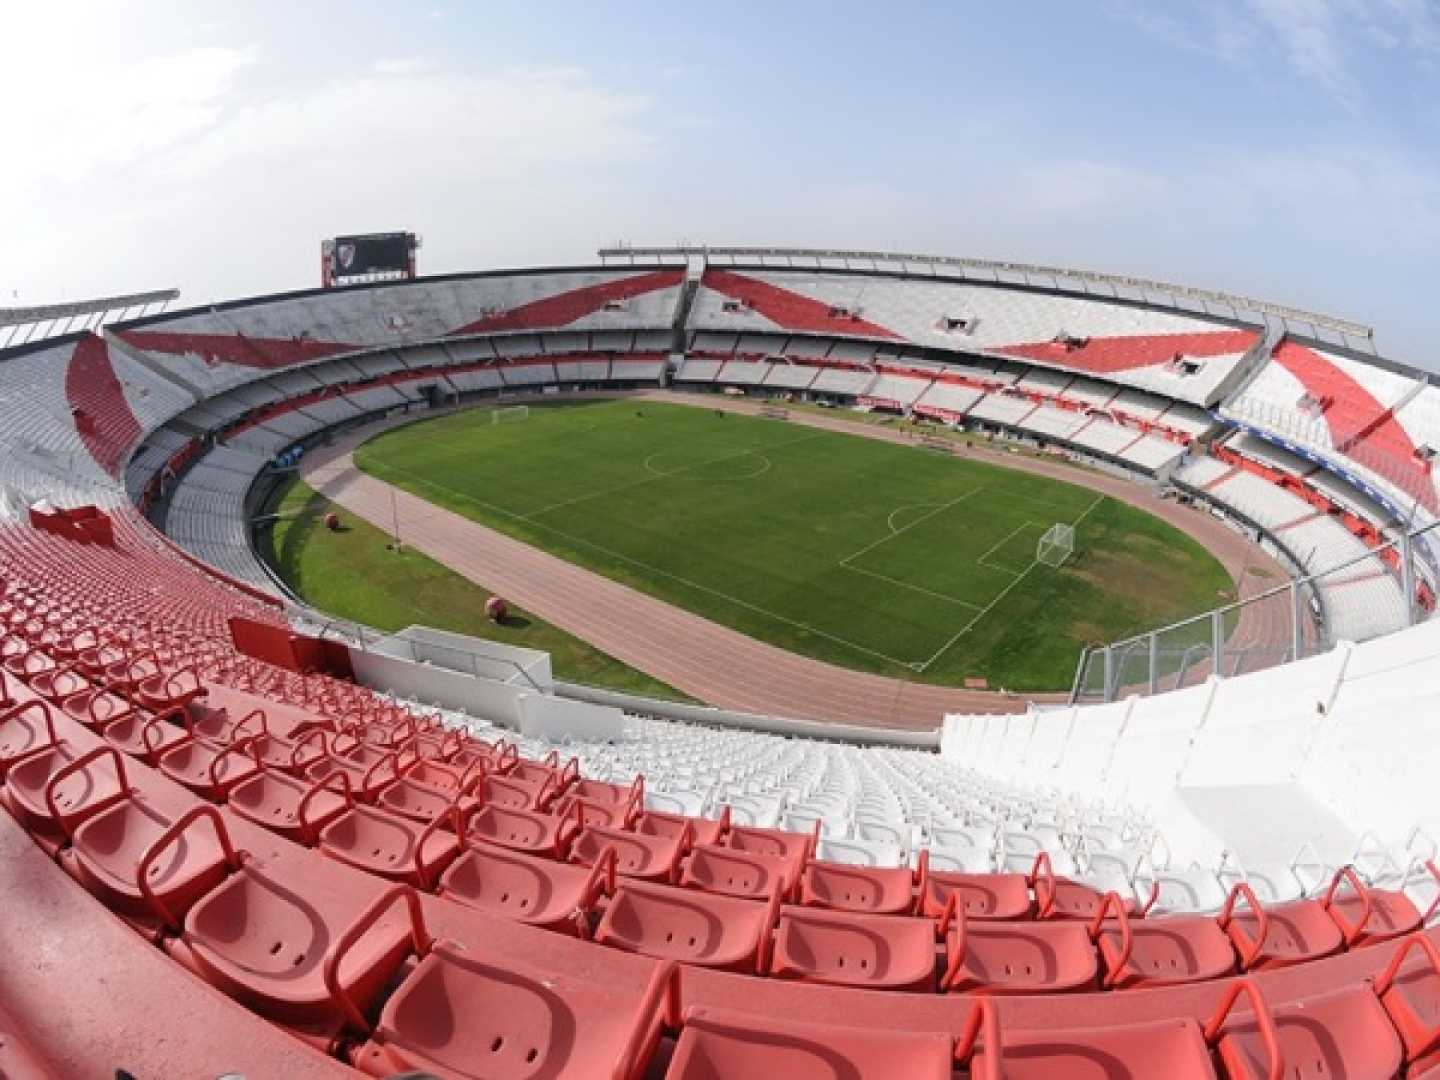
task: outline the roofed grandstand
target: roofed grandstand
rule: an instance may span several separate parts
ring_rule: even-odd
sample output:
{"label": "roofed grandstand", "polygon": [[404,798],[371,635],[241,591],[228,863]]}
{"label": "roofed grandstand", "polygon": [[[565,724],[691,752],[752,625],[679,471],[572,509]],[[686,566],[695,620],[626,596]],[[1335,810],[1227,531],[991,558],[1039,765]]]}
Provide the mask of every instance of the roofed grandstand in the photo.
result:
{"label": "roofed grandstand", "polygon": [[[1432,925],[1440,905],[1440,817],[1425,796],[1436,763],[1426,719],[1439,662],[1432,376],[1376,355],[1365,327],[1236,296],[1079,272],[872,253],[670,248],[607,250],[597,265],[487,272],[281,294],[131,318],[0,349],[0,611],[3,892],[0,1069],[5,1075],[549,1077],[892,1076],[1425,1076],[1440,1058],[1440,959]],[[585,396],[762,413],[774,421],[924,433],[914,452],[1025,454],[1082,486],[1110,484],[1228,530],[1250,575],[1209,611],[1077,654],[1074,684],[1027,696],[971,686],[964,712],[921,694],[900,729],[885,726],[888,684],[862,683],[790,714],[682,703],[566,683],[548,655],[420,625],[381,631],[311,608],[259,554],[266,491],[307,459],[416,418]],[[764,670],[707,671],[770,701]],[[678,616],[655,651],[686,647]]]}

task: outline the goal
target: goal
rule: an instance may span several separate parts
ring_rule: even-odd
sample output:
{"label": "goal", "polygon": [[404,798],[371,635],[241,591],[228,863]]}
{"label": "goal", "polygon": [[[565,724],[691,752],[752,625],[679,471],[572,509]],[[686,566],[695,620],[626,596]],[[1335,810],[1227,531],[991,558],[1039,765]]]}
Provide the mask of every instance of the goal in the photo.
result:
{"label": "goal", "polygon": [[493,425],[528,420],[530,412],[528,406],[520,405],[493,409],[491,413]]}
{"label": "goal", "polygon": [[1036,561],[1042,564],[1058,568],[1073,555],[1074,547],[1074,529],[1072,525],[1057,523],[1045,531],[1038,543],[1037,548]]}

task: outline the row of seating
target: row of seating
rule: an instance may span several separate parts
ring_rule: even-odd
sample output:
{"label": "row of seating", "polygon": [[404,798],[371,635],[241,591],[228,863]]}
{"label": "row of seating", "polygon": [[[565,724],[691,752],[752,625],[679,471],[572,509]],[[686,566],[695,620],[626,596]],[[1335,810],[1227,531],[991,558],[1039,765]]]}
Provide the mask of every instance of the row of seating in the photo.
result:
{"label": "row of seating", "polygon": [[[165,947],[177,960],[252,1008],[336,1048],[341,1030],[366,1036],[348,1050],[352,1060],[369,1071],[428,1066],[455,1075],[512,1075],[564,1053],[588,1075],[597,1062],[615,1061],[614,1075],[635,1075],[643,1060],[658,1052],[662,1029],[679,1029],[667,1075],[684,1076],[774,1053],[776,1039],[815,1069],[836,1052],[880,1070],[889,1060],[863,1031],[758,1022],[754,1016],[714,1014],[702,1009],[678,1016],[672,967],[657,966],[641,995],[603,992],[590,984],[566,986],[562,1005],[574,1025],[568,1042],[542,1022],[514,987],[535,985],[523,970],[486,964],[452,937],[436,941],[416,896],[402,883],[365,906],[315,883],[331,875],[307,875],[303,906],[297,910],[293,882],[242,856],[229,837],[235,818],[248,821],[236,794],[267,773],[267,760],[278,760],[313,782],[300,797],[320,801],[333,777],[362,776],[356,788],[342,780],[322,813],[335,815],[322,827],[297,805],[296,826],[312,829],[328,858],[387,877],[409,875],[393,858],[376,864],[369,837],[357,846],[357,793],[375,791],[366,821],[403,822],[404,814],[379,815],[387,802],[417,814],[440,811],[420,832],[439,837],[435,823],[460,808],[443,786],[470,752],[478,814],[508,800],[511,822],[569,803],[577,817],[572,844],[594,829],[585,813],[640,815],[641,789],[586,782],[572,764],[522,761],[516,751],[475,744],[394,713],[375,712],[363,731],[333,731],[327,756],[323,723],[308,730],[323,733],[308,742],[299,717],[286,731],[255,709],[234,720],[248,695],[203,687],[230,707],[207,707],[194,675],[147,673],[131,664],[100,664],[98,655],[66,672],[35,659],[35,650],[11,649],[5,668],[31,684],[7,683],[13,703],[0,724],[0,767],[4,768],[6,806],[44,842],[52,825],[68,836],[56,850],[82,882]],[[1164,936],[1167,919],[1129,920],[1114,898],[1103,898],[1093,920],[1003,925],[989,942],[981,923],[960,922],[952,891],[921,947],[918,918],[885,956],[887,977],[933,978],[937,931],[946,942],[943,986],[957,990],[988,968],[1039,963],[1012,944],[1017,934],[1038,957],[1056,950],[1069,979],[1083,959],[1067,940],[1094,939],[1108,960],[1146,955],[1145,930]],[[1145,1025],[1077,1032],[1003,1033],[994,1009],[972,1010],[959,1030],[900,1038],[911,1052],[924,1043],[937,1068],[958,1051],[976,1076],[997,1066],[992,1048],[1003,1046],[1004,1075],[1018,1075],[1103,1049],[1117,1053],[1134,1075],[1145,1075],[1140,1063],[1177,1047]],[[782,976],[814,977],[815,959],[832,959],[831,974],[873,961],[855,946],[856,917],[838,908],[816,914],[781,905],[778,891],[763,904],[745,904],[721,919],[729,962],[746,970],[750,960]],[[675,918],[677,901],[707,894],[629,879],[614,846],[597,847],[588,867],[555,863],[585,875],[584,890],[611,895],[593,935],[606,944],[695,947]],[[97,701],[118,697],[156,726],[174,722],[154,715],[154,708],[185,709],[188,754],[152,735],[129,765],[103,735],[86,753],[56,764],[95,736],[71,713],[104,713]],[[1249,992],[1255,1019],[1230,1029],[1218,1014],[1200,1045],[1231,1046],[1279,1063],[1303,1031],[1285,1010],[1265,1004],[1257,984],[1241,982],[1232,993]],[[477,844],[455,859],[442,878],[441,893],[470,907],[506,894],[504,880],[488,879],[489,845]],[[1386,1062],[1400,1051],[1398,1036],[1379,1042],[1375,1018],[1391,1023],[1381,1003],[1357,1030],[1358,997],[1351,992],[1332,1005],[1351,1030],[1344,1049],[1362,1046]],[[158,778],[170,778],[200,795],[225,796],[227,815],[198,800],[168,820],[154,809],[171,797]],[[1268,933],[1262,906],[1231,922],[1274,946],[1304,920],[1291,914],[1283,934]],[[332,949],[315,958],[299,915],[335,929]],[[747,941],[754,916],[791,926],[768,947]],[[382,983],[405,969],[404,955],[414,956],[414,966],[387,998]],[[109,698],[86,694],[82,681],[104,676]],[[1392,971],[1385,986],[1398,1016],[1406,1017]],[[408,930],[384,914],[397,903],[410,915]],[[35,630],[19,609],[6,615],[12,628]],[[247,804],[257,820],[274,821],[263,800]],[[451,1015],[463,999],[468,1023],[434,1021]],[[47,690],[65,704],[51,711],[35,690]],[[145,753],[159,763],[156,782],[147,781]],[[35,798],[36,779],[47,772],[43,802]],[[392,762],[390,783],[376,782],[386,760]],[[396,772],[399,746],[414,759]],[[1326,1015],[1310,1003],[1300,1016]],[[466,897],[466,882],[482,886]],[[1371,941],[1353,936],[1357,949]]]}

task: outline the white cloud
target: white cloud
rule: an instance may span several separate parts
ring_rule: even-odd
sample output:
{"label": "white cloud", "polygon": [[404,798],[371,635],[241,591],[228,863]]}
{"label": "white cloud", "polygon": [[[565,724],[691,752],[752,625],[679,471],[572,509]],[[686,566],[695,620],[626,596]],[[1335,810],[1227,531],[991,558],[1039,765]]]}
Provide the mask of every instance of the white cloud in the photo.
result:
{"label": "white cloud", "polygon": [[29,188],[51,183],[77,184],[169,149],[213,127],[221,119],[225,102],[241,72],[257,60],[255,49],[200,47],[128,62],[117,58],[96,58],[59,78],[48,75],[39,94],[23,66],[8,69],[0,64],[0,100],[25,102],[24,107],[6,111],[6,139],[25,150],[24,169],[14,164],[0,171],[0,200],[21,198]]}
{"label": "white cloud", "polygon": [[1114,21],[1126,24],[1169,47],[1267,71],[1278,59],[1299,78],[1322,88],[1330,98],[1352,113],[1367,107],[1366,88],[1356,72],[1362,49],[1374,49],[1415,59],[1430,69],[1440,62],[1440,10],[1432,0],[1216,0],[1212,3],[1167,9],[1139,0],[1107,0],[1102,10]]}
{"label": "white cloud", "polygon": [[1336,100],[1349,109],[1358,109],[1363,97],[1360,85],[1347,68],[1344,40],[1348,21],[1353,27],[1355,16],[1364,14],[1346,0],[1248,0],[1250,10],[1275,36],[1290,63],[1300,75],[1324,87]]}
{"label": "white cloud", "polygon": [[479,75],[430,70],[403,77],[394,73],[337,79],[298,97],[268,99],[244,105],[199,138],[177,146],[154,163],[159,172],[175,180],[192,180],[224,170],[273,167],[279,161],[296,172],[326,178],[329,183],[421,174],[443,181],[510,175],[518,180],[536,166],[557,167],[648,153],[656,140],[637,123],[651,104],[646,98],[609,91],[593,84],[584,73],[570,69],[506,70]]}
{"label": "white cloud", "polygon": [[374,68],[377,73],[387,75],[412,75],[435,70],[438,66],[435,61],[422,57],[408,57],[383,58],[375,63]]}

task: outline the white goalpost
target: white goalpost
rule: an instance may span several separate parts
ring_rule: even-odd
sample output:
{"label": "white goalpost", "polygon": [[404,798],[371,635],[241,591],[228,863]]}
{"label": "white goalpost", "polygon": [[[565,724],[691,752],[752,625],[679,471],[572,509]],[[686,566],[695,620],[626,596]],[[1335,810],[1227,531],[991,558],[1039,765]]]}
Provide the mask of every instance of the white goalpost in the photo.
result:
{"label": "white goalpost", "polygon": [[1037,545],[1036,561],[1045,565],[1058,568],[1074,554],[1074,526],[1057,522],[1045,531]]}
{"label": "white goalpost", "polygon": [[524,405],[496,408],[491,413],[493,425],[523,421],[529,419],[529,407]]}

